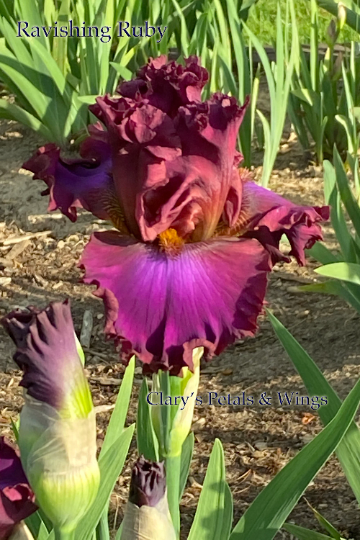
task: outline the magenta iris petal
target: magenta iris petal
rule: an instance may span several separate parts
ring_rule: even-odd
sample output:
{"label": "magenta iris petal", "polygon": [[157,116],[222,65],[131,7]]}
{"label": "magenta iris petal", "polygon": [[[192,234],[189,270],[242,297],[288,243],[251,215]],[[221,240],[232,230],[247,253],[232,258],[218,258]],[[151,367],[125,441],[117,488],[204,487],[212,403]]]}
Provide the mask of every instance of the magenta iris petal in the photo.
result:
{"label": "magenta iris petal", "polygon": [[294,256],[299,264],[304,265],[305,261],[304,249],[308,249],[313,246],[315,242],[322,239],[321,227],[318,223],[329,219],[329,207],[319,207],[299,206],[267,189],[252,182],[245,182],[243,188],[243,206],[244,210],[243,223],[247,237],[255,237],[268,248],[276,262],[276,254],[282,234],[288,237],[291,247],[290,255]]}
{"label": "magenta iris petal", "polygon": [[52,211],[58,209],[72,221],[76,221],[77,213],[77,208],[83,208],[91,212],[100,219],[110,219],[109,206],[115,197],[113,182],[111,172],[111,165],[110,148],[105,139],[107,133],[93,127],[92,132],[93,136],[85,140],[81,149],[82,159],[65,160],[60,157],[60,148],[53,144],[48,144],[38,150],[32,158],[23,164],[24,168],[34,173],[34,179],[41,179],[47,184],[48,188],[42,195],[50,195],[50,200],[48,210]]}
{"label": "magenta iris petal", "polygon": [[0,439],[0,538],[4,540],[10,536],[15,525],[36,511],[37,507],[34,503],[35,498],[28,483],[20,461],[19,455],[10,443],[9,444],[3,436]]}
{"label": "magenta iris petal", "polygon": [[177,256],[171,257],[154,246],[142,244],[113,232],[95,233],[85,250],[81,262],[86,272],[84,282],[97,284],[99,288],[97,295],[104,299],[107,310],[106,332],[114,337],[118,335],[124,344],[123,355],[127,355],[134,351],[144,363],[149,364],[152,371],[162,367],[176,373],[185,365],[192,367],[192,348],[203,345],[208,351],[209,356],[219,353],[237,338],[254,335],[257,327],[256,320],[262,308],[270,266],[268,252],[254,239],[221,238],[212,240],[206,243],[187,244]]}

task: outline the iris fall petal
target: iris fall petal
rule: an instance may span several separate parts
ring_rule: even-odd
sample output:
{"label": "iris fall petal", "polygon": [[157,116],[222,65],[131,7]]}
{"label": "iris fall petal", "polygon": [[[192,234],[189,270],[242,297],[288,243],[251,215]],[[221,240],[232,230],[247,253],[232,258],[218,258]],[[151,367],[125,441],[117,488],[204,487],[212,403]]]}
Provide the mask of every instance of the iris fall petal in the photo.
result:
{"label": "iris fall petal", "polygon": [[157,246],[143,244],[111,232],[95,233],[85,249],[81,262],[86,271],[85,282],[97,284],[99,288],[97,294],[105,300],[107,315],[106,332],[123,342],[123,355],[134,351],[145,364],[149,364],[151,370],[156,370],[161,366],[176,373],[186,364],[192,369],[192,351],[195,347],[204,346],[209,356],[219,353],[237,338],[254,335],[256,328],[256,319],[262,308],[270,266],[268,252],[254,239],[221,238],[204,243],[187,244],[176,257],[160,251]]}

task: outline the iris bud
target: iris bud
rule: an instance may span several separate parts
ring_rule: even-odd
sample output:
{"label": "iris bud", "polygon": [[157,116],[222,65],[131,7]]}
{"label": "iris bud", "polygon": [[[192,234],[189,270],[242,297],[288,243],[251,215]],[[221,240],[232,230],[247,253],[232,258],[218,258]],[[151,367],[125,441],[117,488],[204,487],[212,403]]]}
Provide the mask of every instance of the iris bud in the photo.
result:
{"label": "iris bud", "polygon": [[140,457],[134,466],[132,474],[129,497],[122,526],[121,540],[176,540],[176,536],[172,523],[167,500],[165,470],[164,463],[152,462]]}
{"label": "iris bud", "polygon": [[343,3],[339,2],[338,6],[337,23],[338,32],[340,32],[343,28],[346,22],[347,13],[346,8]]}
{"label": "iris bud", "polygon": [[95,415],[90,392],[83,368],[79,345],[74,332],[69,303],[52,303],[43,311],[31,309],[27,312],[16,311],[9,314],[2,322],[17,347],[14,360],[24,372],[21,385],[25,387],[25,403],[20,416],[19,441],[22,464],[40,507],[52,522],[55,528],[71,532],[87,512],[97,494],[100,476],[96,455],[96,432]]}
{"label": "iris bud", "polygon": [[[183,443],[190,432],[199,383],[200,373],[200,360],[203,355],[204,349],[200,347],[193,350],[193,372],[187,367],[183,368],[181,373],[182,377],[177,377],[180,384],[179,392],[180,396],[171,396],[172,402],[171,408],[177,408],[170,426],[168,437],[165,436],[161,412],[162,407],[169,407],[169,405],[152,406],[151,411],[153,426],[161,447],[161,454],[165,457],[175,457],[180,455]],[[153,378],[153,391],[160,394],[161,390],[159,377],[156,373]],[[175,397],[184,397],[178,405],[174,405]]]}

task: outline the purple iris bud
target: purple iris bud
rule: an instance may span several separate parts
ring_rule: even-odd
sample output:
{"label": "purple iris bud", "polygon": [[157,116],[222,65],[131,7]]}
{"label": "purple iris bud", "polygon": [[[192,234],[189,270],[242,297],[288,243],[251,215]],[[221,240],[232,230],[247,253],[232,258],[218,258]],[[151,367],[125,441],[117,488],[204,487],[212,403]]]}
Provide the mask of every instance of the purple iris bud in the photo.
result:
{"label": "purple iris bud", "polygon": [[4,540],[9,538],[14,529],[17,524],[37,510],[35,503],[35,497],[29,485],[23,469],[21,463],[18,453],[15,449],[4,437],[0,437],[0,538]]}
{"label": "purple iris bud", "polygon": [[164,462],[154,462],[147,460],[142,456],[137,461],[133,468],[130,488],[129,501],[139,507],[146,506],[154,507],[158,505],[159,501],[164,497],[166,489],[166,483]]}
{"label": "purple iris bud", "polygon": [[144,457],[140,457],[134,466],[132,474],[129,497],[122,526],[121,540],[140,540],[145,538],[149,540],[176,540],[177,536],[174,529],[169,511],[166,488],[165,469],[163,463],[147,461]]}
{"label": "purple iris bud", "polygon": [[20,384],[25,388],[24,397],[25,402],[20,415],[19,444],[23,466],[40,507],[50,520],[55,528],[72,531],[89,509],[97,494],[100,478],[100,473],[96,455],[96,420],[90,390],[83,367],[83,353],[74,331],[69,302],[53,302],[43,310],[31,307],[25,312],[17,310],[9,314],[1,321],[17,348],[13,358],[23,372],[23,377]]}
{"label": "purple iris bud", "polygon": [[[77,208],[84,208],[100,218],[110,220],[116,230],[95,233],[83,253],[80,266],[85,270],[84,282],[97,285],[96,295],[103,299],[106,312],[105,332],[120,346],[122,359],[126,362],[135,353],[144,364],[145,371],[170,370],[175,376],[186,366],[193,370],[193,349],[204,347],[206,360],[238,339],[255,335],[258,319],[263,307],[269,273],[278,261],[289,262],[292,255],[301,266],[305,264],[305,250],[322,238],[320,223],[329,217],[329,207],[299,206],[251,181],[250,172],[238,167],[243,157],[235,150],[238,133],[249,100],[240,107],[235,98],[217,92],[206,101],[201,101],[201,91],[208,80],[208,74],[196,57],[189,58],[181,65],[161,57],[149,61],[134,80],[119,85],[119,97],[102,96],[89,108],[102,123],[89,127],[90,135],[80,148],[81,159],[71,161],[61,158],[59,149],[52,145],[44,146],[23,166],[47,184],[51,210],[58,208],[75,221]],[[290,254],[280,252],[280,239],[284,234],[289,240]]]}
{"label": "purple iris bud", "polygon": [[3,318],[1,322],[17,347],[13,359],[23,372],[23,376],[20,385],[27,389],[27,394],[39,401],[44,402],[59,410],[63,408],[71,407],[70,399],[72,399],[71,391],[76,381],[88,392],[86,380],[82,368],[78,347],[71,316],[70,305],[67,301],[53,303],[42,310],[31,306],[25,311],[17,310],[13,311]]}

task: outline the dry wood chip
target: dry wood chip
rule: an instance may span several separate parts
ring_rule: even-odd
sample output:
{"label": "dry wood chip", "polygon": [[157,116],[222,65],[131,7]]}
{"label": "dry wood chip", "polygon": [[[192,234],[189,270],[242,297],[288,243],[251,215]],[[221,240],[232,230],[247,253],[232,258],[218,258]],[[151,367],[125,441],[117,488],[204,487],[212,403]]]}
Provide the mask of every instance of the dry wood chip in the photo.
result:
{"label": "dry wood chip", "polygon": [[47,280],[46,280],[41,276],[37,274],[34,274],[33,276],[36,282],[40,285],[44,287],[49,284],[48,283]]}
{"label": "dry wood chip", "polygon": [[17,258],[31,243],[30,239],[25,239],[18,243],[13,246],[6,256],[6,259],[13,260]]}
{"label": "dry wood chip", "polygon": [[93,382],[97,383],[101,385],[116,385],[114,386],[121,385],[122,380],[108,377],[99,377],[91,376],[90,379]]}
{"label": "dry wood chip", "polygon": [[91,311],[89,310],[85,310],[84,312],[82,326],[80,336],[80,342],[82,346],[89,348],[90,346],[91,337],[93,326],[93,315]]}
{"label": "dry wood chip", "polygon": [[0,257],[0,267],[8,268],[12,268],[13,266],[13,264],[11,260],[8,260],[8,258],[4,258]]}
{"label": "dry wood chip", "polygon": [[26,240],[30,240],[34,238],[37,238],[49,236],[53,232],[51,231],[44,231],[36,233],[28,234],[21,236],[17,236],[9,238],[6,239],[2,241],[3,246],[8,246],[10,245],[19,243]]}
{"label": "dry wood chip", "polygon": [[95,414],[99,414],[105,412],[107,412],[114,409],[115,405],[114,404],[112,405],[103,405],[95,406],[94,409]]}

